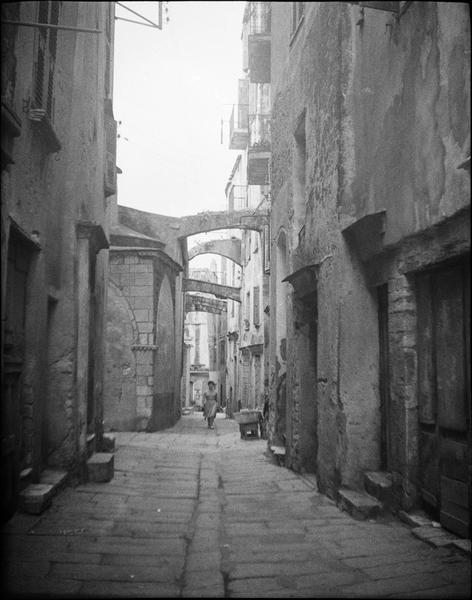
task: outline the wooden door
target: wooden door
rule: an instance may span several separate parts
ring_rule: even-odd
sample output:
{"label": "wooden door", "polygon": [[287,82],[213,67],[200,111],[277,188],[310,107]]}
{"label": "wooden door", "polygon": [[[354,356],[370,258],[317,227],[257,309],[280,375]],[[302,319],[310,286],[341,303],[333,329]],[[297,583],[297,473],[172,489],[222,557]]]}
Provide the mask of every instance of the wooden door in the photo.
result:
{"label": "wooden door", "polygon": [[417,276],[418,328],[418,365],[419,437],[421,492],[426,505],[430,507],[443,526],[464,537],[468,537],[470,522],[470,349],[470,259],[460,263]]}
{"label": "wooden door", "polygon": [[23,466],[23,457],[21,403],[21,378],[24,360],[25,334],[25,313],[27,277],[29,262],[29,253],[12,234],[9,245],[7,273],[4,336],[3,343],[3,360],[1,414],[1,464],[2,518],[8,519],[16,509],[20,471]]}

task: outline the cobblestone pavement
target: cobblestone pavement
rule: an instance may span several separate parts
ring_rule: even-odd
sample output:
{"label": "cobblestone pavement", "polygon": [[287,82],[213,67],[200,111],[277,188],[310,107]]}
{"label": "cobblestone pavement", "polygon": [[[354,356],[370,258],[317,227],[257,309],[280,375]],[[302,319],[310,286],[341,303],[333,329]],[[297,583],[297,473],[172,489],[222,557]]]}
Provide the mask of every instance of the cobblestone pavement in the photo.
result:
{"label": "cobblestone pavement", "polygon": [[236,423],[219,414],[213,431],[208,429],[200,414],[184,416],[175,427],[159,433],[116,433],[115,476],[111,483],[82,485],[66,489],[53,499],[53,506],[40,516],[17,514],[3,529],[2,559],[4,583],[11,594],[94,597],[409,597],[468,597],[470,593],[470,559],[450,550],[433,548],[413,536],[409,527],[393,518],[379,519],[376,523],[356,520],[339,510],[331,500],[317,492],[312,479],[303,477],[275,464],[267,454],[265,440],[241,441]]}

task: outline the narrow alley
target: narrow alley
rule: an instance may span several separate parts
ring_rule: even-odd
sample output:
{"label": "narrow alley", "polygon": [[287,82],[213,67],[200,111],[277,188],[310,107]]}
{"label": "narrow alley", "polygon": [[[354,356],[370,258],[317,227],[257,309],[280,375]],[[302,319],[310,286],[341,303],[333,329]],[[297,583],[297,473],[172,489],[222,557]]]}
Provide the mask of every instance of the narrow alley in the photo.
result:
{"label": "narrow alley", "polygon": [[339,510],[335,503],[317,491],[314,476],[304,476],[279,466],[268,453],[265,439],[241,440],[236,422],[219,413],[213,430],[208,429],[199,412],[183,416],[174,427],[155,433],[131,432],[116,433],[115,476],[109,483],[88,483],[64,489],[42,515],[17,514],[3,527],[2,561],[9,597],[117,597],[439,597],[467,597],[470,593],[470,560],[449,548],[434,548],[413,536],[410,527],[391,516],[361,522]]}

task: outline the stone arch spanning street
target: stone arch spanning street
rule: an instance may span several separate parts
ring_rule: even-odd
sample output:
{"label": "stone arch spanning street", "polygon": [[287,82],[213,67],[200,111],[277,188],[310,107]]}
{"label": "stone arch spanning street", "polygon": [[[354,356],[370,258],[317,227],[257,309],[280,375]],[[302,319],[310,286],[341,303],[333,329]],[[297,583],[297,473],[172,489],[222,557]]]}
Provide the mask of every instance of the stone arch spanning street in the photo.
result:
{"label": "stone arch spanning street", "polygon": [[204,254],[218,254],[231,260],[239,266],[241,266],[241,240],[234,238],[228,239],[217,239],[195,245],[188,252],[188,259],[191,260],[191,259]]}
{"label": "stone arch spanning street", "polygon": [[[197,307],[205,312],[222,313],[226,299],[241,303],[241,288],[187,277],[190,259],[201,253],[216,253],[241,266],[241,240],[234,238],[207,242],[188,250],[187,239],[191,236],[220,229],[237,229],[261,231],[268,226],[268,212],[259,210],[205,212],[178,218],[141,211],[117,204],[111,229],[110,268],[110,285],[115,286],[109,296],[109,331],[120,328],[121,312],[115,310],[113,303],[117,290],[127,300],[136,329],[133,340],[125,340],[121,354],[116,352],[105,373],[104,422],[107,428],[122,429],[120,423],[127,423],[132,430],[159,430],[175,423],[180,415],[185,376],[181,369],[184,316]],[[118,372],[120,380],[126,373],[129,406],[115,401],[116,376]],[[214,298],[205,304],[189,292],[211,294]],[[135,357],[135,369],[131,371],[127,366],[129,352]],[[163,284],[166,291],[163,304],[161,291]],[[175,365],[170,371],[164,365]]]}
{"label": "stone arch spanning street", "polygon": [[244,210],[204,212],[181,217],[171,217],[143,211],[123,206],[118,206],[118,215],[120,223],[138,232],[166,242],[177,239],[181,240],[193,235],[224,229],[238,229],[262,231],[269,222],[269,214],[267,210],[248,209]]}

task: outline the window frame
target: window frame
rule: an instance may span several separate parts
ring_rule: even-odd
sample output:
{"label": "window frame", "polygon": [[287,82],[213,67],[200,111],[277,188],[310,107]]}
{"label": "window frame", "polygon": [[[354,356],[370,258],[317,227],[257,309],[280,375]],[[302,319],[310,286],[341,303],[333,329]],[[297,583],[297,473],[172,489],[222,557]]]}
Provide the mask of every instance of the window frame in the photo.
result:
{"label": "window frame", "polygon": [[[54,78],[56,69],[57,53],[58,33],[58,29],[43,28],[39,28],[36,33],[35,52],[35,61],[33,66],[32,99],[35,108],[44,110],[50,121],[54,121],[55,104],[54,83]],[[44,23],[58,25],[60,21],[62,2],[55,0],[42,0],[38,2],[37,13],[37,19],[39,23]]]}

